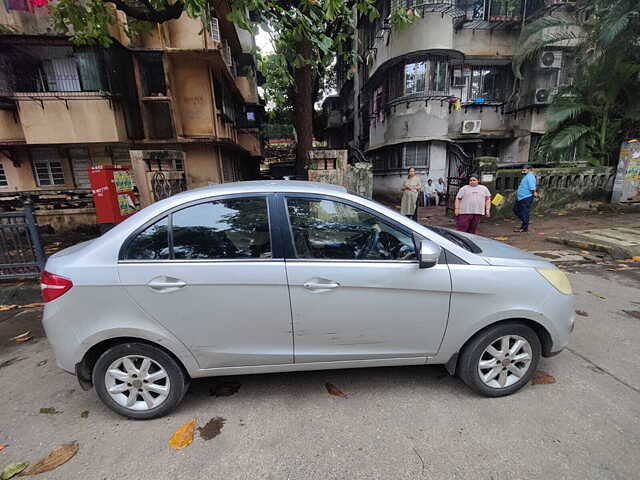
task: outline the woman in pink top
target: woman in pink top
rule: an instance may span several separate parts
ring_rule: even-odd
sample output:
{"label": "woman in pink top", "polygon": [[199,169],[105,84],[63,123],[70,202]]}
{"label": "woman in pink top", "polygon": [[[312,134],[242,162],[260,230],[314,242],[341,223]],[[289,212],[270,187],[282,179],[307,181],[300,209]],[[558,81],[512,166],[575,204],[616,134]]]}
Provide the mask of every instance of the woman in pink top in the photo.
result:
{"label": "woman in pink top", "polygon": [[460,231],[475,234],[482,216],[490,217],[491,201],[491,194],[485,186],[479,184],[478,177],[473,174],[469,179],[469,184],[461,188],[456,196],[455,203],[456,229]]}

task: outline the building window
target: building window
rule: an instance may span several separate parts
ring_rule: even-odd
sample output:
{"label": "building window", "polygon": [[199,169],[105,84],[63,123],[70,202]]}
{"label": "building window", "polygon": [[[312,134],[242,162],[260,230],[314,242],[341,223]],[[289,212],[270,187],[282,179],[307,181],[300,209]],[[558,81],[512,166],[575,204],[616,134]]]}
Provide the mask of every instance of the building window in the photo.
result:
{"label": "building window", "polygon": [[512,76],[511,69],[507,66],[466,65],[462,67],[454,69],[453,82],[453,86],[454,90],[459,88],[461,92],[460,97],[463,102],[475,102],[481,99],[485,102],[505,102],[512,84]]}
{"label": "building window", "polygon": [[440,57],[417,62],[404,64],[404,95],[409,95],[426,92],[443,93],[447,91],[447,61],[446,57]]}
{"label": "building window", "polygon": [[417,167],[426,167],[428,163],[429,143],[427,142],[416,142],[414,143],[409,143],[404,145],[404,168]]}
{"label": "building window", "polygon": [[164,72],[162,54],[155,53],[141,53],[137,55],[138,64],[141,76],[142,89],[144,97],[151,97],[166,96],[165,73]]}
{"label": "building window", "polygon": [[63,165],[58,153],[55,149],[40,149],[32,151],[32,161],[35,175],[38,186],[48,186],[65,185],[65,179]]}
{"label": "building window", "polygon": [[7,187],[8,185],[8,183],[4,168],[4,166],[1,162],[0,165],[0,188],[3,187]]}

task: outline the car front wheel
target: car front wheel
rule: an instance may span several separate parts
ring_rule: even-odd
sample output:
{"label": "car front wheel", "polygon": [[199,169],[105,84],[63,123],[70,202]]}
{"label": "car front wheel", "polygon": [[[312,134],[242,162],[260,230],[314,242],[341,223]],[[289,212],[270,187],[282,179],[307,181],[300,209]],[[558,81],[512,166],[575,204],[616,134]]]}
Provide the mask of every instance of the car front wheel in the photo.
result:
{"label": "car front wheel", "polygon": [[492,397],[504,396],[515,392],[521,388],[529,381],[536,370],[541,354],[541,346],[540,341],[536,333],[526,325],[515,322],[508,322],[493,326],[481,332],[471,339],[461,353],[458,371],[461,378],[469,387],[481,394]]}
{"label": "car front wheel", "polygon": [[166,415],[176,408],[183,398],[187,388],[184,374],[179,364],[166,352],[151,345],[140,343],[124,343],[110,348],[100,356],[93,369],[93,383],[100,399],[111,409],[124,416],[135,419],[150,419]]}

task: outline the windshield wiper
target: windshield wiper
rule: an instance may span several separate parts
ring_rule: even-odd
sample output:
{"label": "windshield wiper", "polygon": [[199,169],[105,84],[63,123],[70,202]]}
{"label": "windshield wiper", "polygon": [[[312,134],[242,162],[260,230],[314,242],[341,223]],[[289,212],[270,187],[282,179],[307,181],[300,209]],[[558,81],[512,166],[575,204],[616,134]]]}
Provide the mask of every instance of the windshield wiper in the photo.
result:
{"label": "windshield wiper", "polygon": [[460,235],[454,231],[442,227],[432,226],[427,226],[427,228],[444,237],[461,247],[473,253],[477,254],[482,253],[482,249],[476,244],[471,240]]}

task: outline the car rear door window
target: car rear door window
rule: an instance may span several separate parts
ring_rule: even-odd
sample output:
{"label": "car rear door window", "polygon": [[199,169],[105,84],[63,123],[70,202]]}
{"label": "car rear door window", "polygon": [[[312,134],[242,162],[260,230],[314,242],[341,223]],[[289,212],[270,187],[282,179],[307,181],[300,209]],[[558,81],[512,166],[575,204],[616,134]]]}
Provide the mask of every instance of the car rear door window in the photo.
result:
{"label": "car rear door window", "polygon": [[129,245],[127,251],[126,258],[130,260],[158,260],[169,259],[170,253],[168,231],[168,217],[165,217],[145,229],[134,238]]}
{"label": "car rear door window", "polygon": [[375,215],[345,203],[330,200],[291,197],[286,200],[295,249],[297,258],[306,259],[363,260],[416,260],[416,255],[414,242],[412,236],[392,226]]}
{"label": "car rear door window", "polygon": [[172,213],[173,258],[183,260],[226,259],[263,259],[272,257],[271,245],[266,197],[241,197],[199,204]]}

